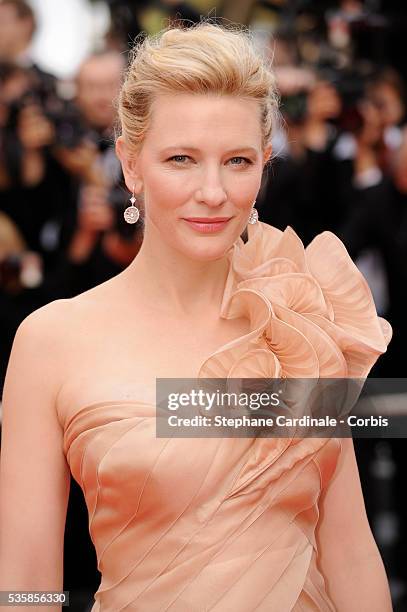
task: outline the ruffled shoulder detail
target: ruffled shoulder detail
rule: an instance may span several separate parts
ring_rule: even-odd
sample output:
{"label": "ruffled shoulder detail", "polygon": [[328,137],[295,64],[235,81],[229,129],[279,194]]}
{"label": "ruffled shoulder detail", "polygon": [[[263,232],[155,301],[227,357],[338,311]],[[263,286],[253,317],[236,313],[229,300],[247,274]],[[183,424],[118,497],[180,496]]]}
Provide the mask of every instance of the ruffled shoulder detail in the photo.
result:
{"label": "ruffled shoulder detail", "polygon": [[229,253],[230,266],[222,300],[220,316],[227,319],[245,317],[249,320],[250,332],[222,346],[207,358],[201,366],[197,377],[218,378],[273,378],[366,377],[380,355],[385,352],[392,335],[390,323],[378,316],[369,286],[338,237],[327,231],[320,234],[305,248],[301,240],[290,226],[284,232],[262,222],[248,226],[248,242],[238,239]]}

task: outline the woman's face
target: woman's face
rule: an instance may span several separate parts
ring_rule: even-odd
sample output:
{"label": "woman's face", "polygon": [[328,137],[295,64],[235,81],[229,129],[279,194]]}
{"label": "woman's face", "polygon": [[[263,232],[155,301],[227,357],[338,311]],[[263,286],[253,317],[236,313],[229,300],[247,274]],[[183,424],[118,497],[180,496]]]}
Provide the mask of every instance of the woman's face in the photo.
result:
{"label": "woman's face", "polygon": [[404,109],[402,100],[397,90],[388,83],[383,82],[376,85],[370,94],[373,103],[381,114],[384,127],[396,125],[402,120],[404,113]]}
{"label": "woman's face", "polygon": [[[122,137],[118,139],[117,150],[122,161],[128,189],[132,191],[134,185],[136,195],[144,191],[145,213],[145,240],[157,238],[191,258],[209,260],[222,257],[246,227],[251,209],[260,187],[263,167],[271,152],[271,148],[263,151],[260,121],[260,109],[257,101],[225,96],[182,94],[162,94],[155,99],[152,109],[152,120],[139,155],[131,155]],[[207,222],[215,219],[226,220],[216,225]]]}

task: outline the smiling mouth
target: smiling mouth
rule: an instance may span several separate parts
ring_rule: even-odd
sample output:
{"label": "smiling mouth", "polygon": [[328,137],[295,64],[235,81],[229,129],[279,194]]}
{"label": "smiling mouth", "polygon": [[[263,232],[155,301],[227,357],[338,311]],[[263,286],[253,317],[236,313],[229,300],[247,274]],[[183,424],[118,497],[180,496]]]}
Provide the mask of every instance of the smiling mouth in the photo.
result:
{"label": "smiling mouth", "polygon": [[212,218],[208,217],[193,217],[191,218],[184,218],[185,220],[193,222],[208,223],[224,222],[228,221],[231,217],[216,217]]}
{"label": "smiling mouth", "polygon": [[232,217],[215,217],[213,218],[195,217],[193,218],[183,218],[184,221],[188,223],[191,228],[200,233],[209,233],[216,232],[221,230],[225,227]]}

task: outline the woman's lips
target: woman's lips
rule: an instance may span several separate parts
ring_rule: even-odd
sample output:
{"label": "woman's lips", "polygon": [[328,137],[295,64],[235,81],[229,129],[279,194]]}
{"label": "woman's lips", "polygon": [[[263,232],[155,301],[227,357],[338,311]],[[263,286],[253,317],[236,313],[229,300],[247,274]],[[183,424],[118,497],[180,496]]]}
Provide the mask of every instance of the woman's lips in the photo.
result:
{"label": "woman's lips", "polygon": [[214,219],[206,218],[186,218],[184,219],[192,228],[200,233],[211,233],[219,231],[223,229],[227,224],[231,218],[212,218]]}

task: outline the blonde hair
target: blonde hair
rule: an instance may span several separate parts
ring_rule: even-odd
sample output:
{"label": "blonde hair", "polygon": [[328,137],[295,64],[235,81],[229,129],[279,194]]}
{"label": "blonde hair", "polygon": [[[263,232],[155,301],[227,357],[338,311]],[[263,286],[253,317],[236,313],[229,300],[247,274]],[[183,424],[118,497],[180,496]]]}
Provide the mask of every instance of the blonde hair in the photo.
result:
{"label": "blonde hair", "polygon": [[150,123],[152,102],[157,94],[166,93],[226,94],[259,101],[263,150],[269,145],[275,127],[280,123],[279,100],[275,77],[267,61],[257,50],[253,42],[251,32],[241,25],[223,26],[206,19],[187,28],[183,27],[182,19],[178,21],[179,27],[166,27],[157,34],[146,38],[134,46],[130,62],[118,100],[118,112],[122,132],[131,149],[136,152],[140,149]]}

